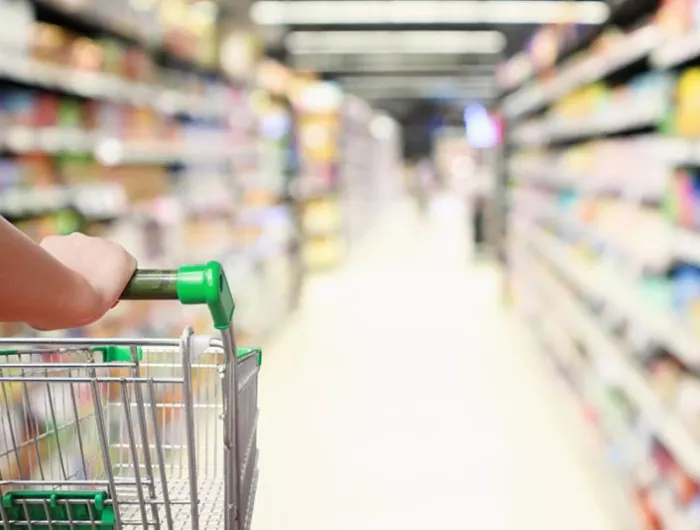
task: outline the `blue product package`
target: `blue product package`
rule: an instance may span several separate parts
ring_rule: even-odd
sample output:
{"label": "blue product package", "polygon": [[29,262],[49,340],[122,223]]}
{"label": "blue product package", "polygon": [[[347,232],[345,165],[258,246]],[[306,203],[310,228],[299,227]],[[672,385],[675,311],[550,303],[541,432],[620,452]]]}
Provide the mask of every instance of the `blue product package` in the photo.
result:
{"label": "blue product package", "polygon": [[26,125],[31,122],[36,104],[37,96],[37,92],[33,90],[20,89],[3,92],[0,96],[0,107],[3,113],[7,115],[12,122]]}
{"label": "blue product package", "polygon": [[19,172],[18,165],[13,159],[2,158],[0,161],[0,191],[3,191],[17,187],[19,184]]}
{"label": "blue product package", "polygon": [[672,299],[672,308],[675,313],[679,315],[684,315],[689,307],[695,286],[695,274],[692,266],[682,266],[678,268],[673,276]]}
{"label": "blue product package", "polygon": [[673,299],[672,306],[682,319],[689,321],[691,318],[691,312],[694,306],[700,302],[700,270],[696,267],[687,265],[679,268],[675,275],[673,285]]}
{"label": "blue product package", "polygon": [[695,172],[690,175],[690,196],[692,223],[692,227],[700,227],[700,174]]}

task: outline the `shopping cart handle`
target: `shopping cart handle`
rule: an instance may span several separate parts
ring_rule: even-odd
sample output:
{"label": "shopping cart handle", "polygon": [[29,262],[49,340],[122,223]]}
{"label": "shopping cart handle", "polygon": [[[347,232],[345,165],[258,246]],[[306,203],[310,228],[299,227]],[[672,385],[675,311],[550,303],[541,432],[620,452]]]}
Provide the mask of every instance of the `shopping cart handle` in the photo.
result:
{"label": "shopping cart handle", "polygon": [[216,329],[225,329],[230,326],[235,306],[225,274],[220,263],[213,261],[203,265],[191,265],[183,266],[176,270],[137,270],[127,285],[120,298],[124,300],[178,300],[183,304],[208,304]]}
{"label": "shopping cart handle", "polygon": [[178,270],[149,270],[139,269],[135,273],[127,285],[120,298],[124,300],[178,300],[177,287]]}

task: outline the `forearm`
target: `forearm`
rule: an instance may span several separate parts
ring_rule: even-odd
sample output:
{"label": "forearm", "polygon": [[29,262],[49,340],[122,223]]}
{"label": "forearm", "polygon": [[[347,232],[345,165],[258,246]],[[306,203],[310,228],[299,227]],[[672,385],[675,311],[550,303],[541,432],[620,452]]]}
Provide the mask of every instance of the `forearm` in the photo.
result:
{"label": "forearm", "polygon": [[84,279],[58,261],[0,216],[0,321],[11,322],[25,322],[38,327],[62,327],[62,322],[71,323],[80,320],[79,312],[84,311],[86,286]]}

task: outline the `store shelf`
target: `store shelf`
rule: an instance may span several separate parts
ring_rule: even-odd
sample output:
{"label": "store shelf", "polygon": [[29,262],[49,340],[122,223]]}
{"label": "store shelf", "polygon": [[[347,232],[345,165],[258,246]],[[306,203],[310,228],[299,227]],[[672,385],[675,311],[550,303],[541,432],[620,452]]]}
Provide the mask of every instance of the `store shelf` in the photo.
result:
{"label": "store shelf", "polygon": [[693,166],[700,165],[700,140],[677,138],[667,138],[661,147],[664,158],[670,163],[676,166]]}
{"label": "store shelf", "polygon": [[510,179],[520,187],[535,186],[559,191],[566,190],[575,191],[583,196],[590,198],[607,196],[615,197],[635,203],[660,201],[664,197],[668,175],[664,173],[647,177],[647,181],[635,174],[635,179],[622,179],[622,175],[612,174],[602,175],[595,173],[576,173],[558,168],[556,164],[550,165],[536,165],[521,167],[514,165],[509,168]]}
{"label": "store shelf", "polygon": [[137,7],[130,8],[133,19],[124,16],[130,11],[126,9],[116,13],[108,11],[105,15],[97,6],[71,0],[31,0],[37,10],[40,19],[47,20],[60,26],[67,26],[81,34],[103,34],[129,43],[138,45],[148,50],[152,55],[160,55],[170,62],[176,62],[190,71],[196,71],[201,74],[217,74],[216,68],[201,63],[194,59],[185,57],[167,42],[161,26],[155,32],[153,27],[136,20],[139,15]]}
{"label": "store shelf", "polygon": [[655,27],[646,27],[625,38],[615,46],[612,51],[583,60],[566,64],[562,68],[560,74],[545,85],[522,89],[505,99],[503,107],[507,117],[514,119],[551,103],[579,87],[603,79],[616,72],[647,57],[661,42],[660,32]]}
{"label": "store shelf", "polygon": [[[608,366],[609,372],[614,374],[618,382],[642,413],[646,421],[657,436],[672,453],[687,471],[697,479],[700,479],[700,445],[677,416],[662,405],[630,353],[626,352],[624,347],[606,333],[601,326],[560,282],[548,275],[548,281],[552,290],[557,293],[557,306],[566,317],[572,330],[587,344],[589,352],[597,357]],[[590,290],[590,280],[582,280],[581,274],[570,264],[561,268],[560,258],[549,261],[570,280],[585,290]],[[533,234],[533,241],[539,240],[541,236]]]}
{"label": "store shelf", "polygon": [[655,50],[651,57],[653,65],[658,68],[670,68],[700,57],[700,31],[693,31],[685,35],[678,37],[673,37],[665,42]]}
{"label": "store shelf", "polygon": [[28,189],[16,188],[4,191],[0,195],[0,215],[11,218],[28,217],[73,208],[90,218],[108,219],[116,218],[129,212],[128,200],[124,189],[117,183],[104,182],[79,186],[51,186],[43,188],[32,188]]}
{"label": "store shelf", "polygon": [[[584,347],[579,351],[586,361],[580,378],[590,377],[591,388],[602,387],[601,396],[590,404],[599,418],[609,413],[606,395],[616,402],[621,389],[628,399],[620,398],[620,431],[601,421],[601,430],[607,433],[617,456],[624,455],[622,473],[629,454],[641,449],[642,457],[632,479],[635,491],[645,497],[637,503],[640,515],[653,511],[664,528],[683,530],[698,527],[698,510],[673,483],[677,479],[700,481],[700,443],[691,409],[700,371],[700,344],[692,309],[697,302],[697,268],[700,264],[700,232],[689,227],[698,205],[697,186],[700,163],[700,139],[692,113],[697,106],[697,65],[700,60],[700,25],[685,11],[687,5],[645,0],[626,0],[611,6],[611,19],[581,39],[575,55],[553,66],[538,86],[522,88],[504,99],[503,111],[511,121],[507,170],[514,186],[508,224],[512,227],[511,256],[514,280],[530,282],[530,295],[541,299],[540,319],[557,319]],[[660,375],[664,368],[677,369],[680,384],[663,388],[679,392],[673,399],[663,393]],[[531,40],[530,58],[545,52],[545,30],[541,30],[542,45]],[[678,20],[695,30],[670,37]],[[642,413],[638,418],[628,418],[627,400]],[[672,454],[668,463],[656,449],[657,442]]]}
{"label": "store shelf", "polygon": [[135,141],[124,141],[113,138],[103,138],[98,133],[65,127],[56,127],[38,128],[18,126],[9,126],[0,132],[0,146],[14,153],[40,153],[47,154],[70,153],[83,153],[90,154],[106,165],[192,163],[212,161],[221,161],[240,157],[251,151],[249,149],[227,148],[223,139],[210,144],[192,145],[183,141],[168,142],[147,140]]}
{"label": "store shelf", "polygon": [[139,106],[147,106],[165,114],[183,114],[195,117],[225,119],[229,114],[217,104],[200,97],[187,95],[174,90],[123,80],[111,75],[98,72],[87,72],[46,64],[33,59],[0,52],[0,76],[13,81],[88,98],[124,103]]}
{"label": "store shelf", "polygon": [[136,24],[127,24],[120,20],[119,15],[112,17],[99,16],[91,10],[89,4],[64,0],[31,0],[34,5],[45,15],[50,15],[50,18],[61,17],[61,22],[67,22],[72,25],[79,25],[83,28],[87,28],[91,30],[100,30],[129,41],[149,46],[155,46],[160,44],[161,36],[157,34],[150,34],[138,30]]}
{"label": "store shelf", "polygon": [[[668,265],[675,261],[700,265],[700,231],[670,225],[664,230],[663,241],[659,241],[658,252],[658,262]],[[523,190],[516,190],[513,195],[516,204],[521,204],[535,211],[541,216],[554,220],[564,226],[569,226],[583,232],[591,232],[594,237],[593,229],[586,226],[579,218],[561,211],[553,201],[547,200],[538,193],[533,193]],[[550,238],[550,246],[553,244]]]}
{"label": "store shelf", "polygon": [[549,141],[567,141],[585,139],[592,137],[621,133],[638,129],[656,126],[664,118],[666,105],[660,98],[654,98],[646,102],[629,105],[620,105],[602,115],[589,118],[580,121],[566,122],[568,121],[552,122],[549,127],[550,134]]}
{"label": "store shelf", "polygon": [[681,512],[681,510],[673,498],[672,494],[669,490],[665,489],[664,490],[651,492],[651,501],[654,507],[657,511],[665,528],[677,530],[690,530],[696,526],[690,526]]}
{"label": "store shelf", "polygon": [[89,132],[67,127],[56,127],[38,128],[19,126],[7,126],[0,133],[0,144],[5,148],[17,153],[38,152],[53,154],[63,152],[77,152],[84,153],[94,150],[96,140],[93,135]]}
{"label": "store shelf", "polygon": [[133,141],[122,142],[110,140],[98,141],[94,149],[96,157],[106,165],[166,164],[193,164],[231,160],[237,155],[237,151],[215,146],[202,146],[198,150],[183,142],[163,142],[145,143]]}
{"label": "store shelf", "polygon": [[680,261],[700,265],[700,233],[682,228],[677,228],[674,230],[673,245],[673,253],[675,258]]}
{"label": "store shelf", "polygon": [[602,301],[616,313],[623,316],[637,329],[642,330],[656,342],[664,346],[688,366],[694,368],[700,367],[700,344],[687,329],[663,309],[650,309],[638,293],[638,289],[627,278],[598,266],[583,266],[567,249],[564,245],[542,231],[536,231],[533,236],[534,243],[543,256],[584,291]]}
{"label": "store shelf", "polygon": [[521,146],[538,146],[555,143],[589,139],[595,137],[614,135],[657,126],[665,116],[667,104],[662,97],[650,97],[644,101],[627,104],[619,104],[602,114],[587,117],[580,120],[571,120],[548,118],[535,123],[528,124],[528,129],[515,129],[514,134],[514,145]]}
{"label": "store shelf", "polygon": [[[582,453],[590,455],[590,466],[594,466],[591,471],[601,474],[601,484],[605,485],[605,491],[601,492],[612,511],[619,513],[622,528],[639,528],[639,522],[633,512],[630,500],[639,483],[635,481],[635,476],[643,476],[649,466],[646,456],[645,449],[627,424],[612,417],[604,411],[599,411],[593,425],[587,412],[603,399],[610,399],[607,395],[608,390],[603,382],[596,378],[594,365],[584,365],[574,379],[561,377],[561,365],[557,366],[558,370],[552,374],[561,390],[561,403],[566,409],[565,417],[574,419],[583,416],[581,426],[573,432],[571,443],[581,447]],[[517,298],[526,304],[534,298],[540,298],[537,310],[524,314],[528,322],[549,355],[554,357],[554,364],[558,364],[558,351],[562,346],[567,347],[565,341],[554,340],[545,333],[538,333],[544,322],[551,320],[546,302],[537,290],[543,285],[535,286],[529,271],[518,275],[517,283],[526,284],[536,289],[532,290],[523,289],[523,297],[532,292],[527,301]],[[615,469],[619,473],[612,474],[609,449],[611,445],[624,452],[626,461],[621,469]],[[569,343],[580,342],[580,338],[572,333],[568,327]],[[566,428],[575,428],[573,423]]]}
{"label": "store shelf", "polygon": [[603,182],[603,179],[593,179],[592,175],[576,173],[560,169],[555,165],[529,165],[519,166],[513,163],[509,169],[510,180],[520,185],[525,184],[530,184],[557,189],[573,189],[588,194],[596,194],[625,193],[624,182]]}

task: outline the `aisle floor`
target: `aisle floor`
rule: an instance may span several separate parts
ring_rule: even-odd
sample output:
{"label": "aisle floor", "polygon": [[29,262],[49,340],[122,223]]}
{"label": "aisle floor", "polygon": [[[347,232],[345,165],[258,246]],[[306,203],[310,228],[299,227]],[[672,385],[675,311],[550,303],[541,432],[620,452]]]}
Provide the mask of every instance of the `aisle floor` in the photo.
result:
{"label": "aisle floor", "polygon": [[253,530],[371,530],[456,529],[611,530],[625,527],[609,502],[607,477],[585,458],[571,407],[562,406],[562,394],[528,335],[501,303],[499,278],[494,266],[470,261],[462,213],[438,207],[427,222],[419,220],[410,204],[402,204],[386,215],[341,270],[314,278],[308,287],[301,311],[266,351],[260,386],[260,434],[261,472]]}

